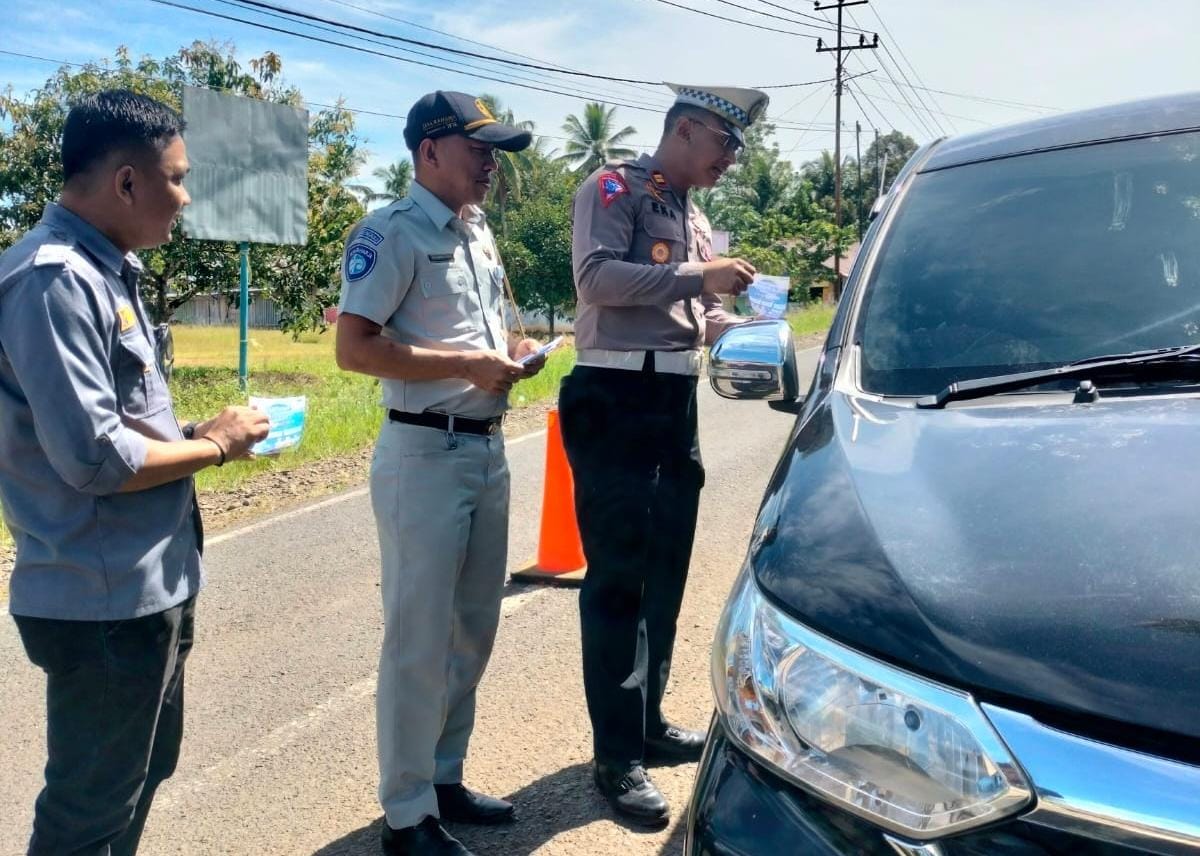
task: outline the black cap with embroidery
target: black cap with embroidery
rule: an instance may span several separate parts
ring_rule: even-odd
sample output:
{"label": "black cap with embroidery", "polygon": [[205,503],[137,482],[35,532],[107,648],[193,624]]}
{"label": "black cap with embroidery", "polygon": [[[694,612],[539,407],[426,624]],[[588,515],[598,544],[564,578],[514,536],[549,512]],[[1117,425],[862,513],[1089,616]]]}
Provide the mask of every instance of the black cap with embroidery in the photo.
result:
{"label": "black cap with embroidery", "polygon": [[414,152],[424,138],[434,139],[452,134],[462,134],[470,138],[491,144],[504,151],[519,151],[529,147],[533,133],[499,122],[482,99],[464,93],[440,90],[424,96],[409,110],[404,135],[406,146]]}

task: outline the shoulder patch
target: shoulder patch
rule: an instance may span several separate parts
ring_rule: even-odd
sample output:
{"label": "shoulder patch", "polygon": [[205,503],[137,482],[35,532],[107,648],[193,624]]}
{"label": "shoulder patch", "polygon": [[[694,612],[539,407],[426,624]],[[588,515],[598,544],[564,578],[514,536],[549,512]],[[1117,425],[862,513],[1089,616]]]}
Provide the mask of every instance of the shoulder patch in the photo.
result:
{"label": "shoulder patch", "polygon": [[58,265],[65,264],[73,252],[74,246],[67,244],[55,244],[47,243],[40,246],[35,255],[32,263],[34,267]]}
{"label": "shoulder patch", "polygon": [[606,172],[598,175],[598,183],[602,207],[606,208],[621,195],[629,193],[629,189],[624,179],[618,172]]}
{"label": "shoulder patch", "polygon": [[380,245],[385,240],[384,236],[375,230],[369,227],[363,227],[358,234],[357,238],[368,242],[376,246]]}
{"label": "shoulder patch", "polygon": [[377,253],[372,247],[364,243],[356,242],[347,249],[345,264],[346,277],[349,282],[355,282],[367,276],[375,266],[377,259]]}
{"label": "shoulder patch", "polygon": [[120,332],[124,333],[133,328],[136,323],[136,317],[132,306],[126,303],[118,305],[117,314],[120,326]]}

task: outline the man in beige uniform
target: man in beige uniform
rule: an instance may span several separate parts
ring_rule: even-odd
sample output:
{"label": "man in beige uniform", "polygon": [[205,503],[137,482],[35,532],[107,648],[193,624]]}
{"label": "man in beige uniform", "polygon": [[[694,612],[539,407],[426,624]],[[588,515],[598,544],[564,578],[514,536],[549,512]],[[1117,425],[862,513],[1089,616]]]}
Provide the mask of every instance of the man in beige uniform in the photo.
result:
{"label": "man in beige uniform", "polygon": [[673,86],[678,100],[668,113],[657,153],[601,169],[584,181],[574,203],[573,261],[578,300],[576,323],[577,367],[562,383],[560,408],[564,442],[575,478],[577,514],[589,567],[580,596],[585,690],[593,729],[596,783],[619,814],[650,827],[668,822],[669,806],[643,770],[643,762],[697,760],[704,735],[669,724],[660,710],[690,558],[703,473],[697,434],[696,390],[703,346],[737,320],[722,309],[721,294],[739,294],[754,276],[754,268],[743,259],[713,259],[709,222],[687,195],[692,187],[711,187],[734,162],[746,129],[765,109],[768,97],[754,90]]}
{"label": "man in beige uniform", "polygon": [[409,196],[368,215],[352,230],[345,252],[337,347],[339,367],[380,377],[388,418],[383,424],[371,468],[370,485],[381,550],[385,631],[379,671],[377,722],[381,801],[386,817],[381,840],[385,854],[468,854],[437,820],[491,824],[513,819],[512,804],[467,790],[462,784],[463,764],[474,719],[476,689],[489,657],[497,628],[507,557],[509,475],[500,425],[512,384],[539,371],[545,358],[522,365],[516,361],[538,349],[535,340],[509,341],[502,316],[503,274],[493,237],[480,208],[496,167],[494,148],[517,152],[531,144],[531,133],[496,122],[482,101],[461,93],[439,91],[422,97],[409,112],[404,137],[413,155],[415,179]]}

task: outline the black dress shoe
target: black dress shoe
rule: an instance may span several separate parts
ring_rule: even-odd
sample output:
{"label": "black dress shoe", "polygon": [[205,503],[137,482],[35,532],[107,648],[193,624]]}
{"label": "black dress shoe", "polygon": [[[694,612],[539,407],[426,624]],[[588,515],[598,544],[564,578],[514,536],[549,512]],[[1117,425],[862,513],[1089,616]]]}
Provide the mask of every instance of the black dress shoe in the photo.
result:
{"label": "black dress shoe", "polygon": [[384,856],[473,856],[469,850],[443,829],[437,819],[427,816],[418,825],[397,829],[390,828],[385,819],[381,833],[381,848]]}
{"label": "black dress shoe", "polygon": [[494,825],[512,822],[515,816],[514,806],[507,801],[474,792],[459,784],[436,784],[435,789],[438,801],[439,813],[442,820],[459,823],[486,825]]}
{"label": "black dress shoe", "polygon": [[661,762],[674,763],[698,761],[701,757],[706,739],[703,733],[669,725],[662,734],[657,736],[646,735],[644,746],[644,753],[647,762]]}
{"label": "black dress shoe", "polygon": [[594,767],[595,783],[617,814],[638,825],[658,828],[666,825],[669,820],[669,806],[662,794],[649,778],[644,768],[640,766],[610,765],[597,762]]}

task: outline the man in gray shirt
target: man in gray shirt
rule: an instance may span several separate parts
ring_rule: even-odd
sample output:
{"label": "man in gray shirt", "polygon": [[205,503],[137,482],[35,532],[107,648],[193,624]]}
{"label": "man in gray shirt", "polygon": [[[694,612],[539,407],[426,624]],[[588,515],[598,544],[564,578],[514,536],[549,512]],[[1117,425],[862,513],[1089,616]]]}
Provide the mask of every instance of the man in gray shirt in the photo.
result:
{"label": "man in gray shirt", "polygon": [[169,242],[173,223],[190,198],[182,183],[188,169],[181,116],[152,99],[125,91],[108,91],[84,98],[66,118],[62,141],[63,187],[59,203],[48,205],[40,223],[0,257],[0,503],[17,548],[9,604],[29,659],[47,674],[48,752],[44,787],[37,799],[29,854],[135,854],[155,790],[174,770],[181,740],[184,662],[192,643],[195,597],[202,583],[202,532],[192,476],[197,470],[243,457],[268,433],[266,416],[247,407],[229,407],[207,422],[181,426],[175,418],[167,386],[155,359],[151,329],[137,288],[142,266],[132,251]]}
{"label": "man in gray shirt", "polygon": [[345,250],[336,357],[341,368],[380,377],[387,419],[382,426],[371,467],[371,494],[380,542],[384,630],[376,705],[383,851],[390,856],[470,856],[438,821],[493,824],[511,821],[515,808],[508,802],[469,790],[463,783],[463,768],[475,716],[475,695],[497,633],[506,567],[510,481],[501,426],[511,385],[543,368],[536,340],[509,338],[503,318],[503,276],[495,241],[481,208],[497,164],[495,150],[520,151],[531,143],[531,133],[498,122],[482,100],[462,93],[437,91],[420,98],[408,113],[404,137],[413,157],[415,177],[410,196],[372,212],[352,230]]}

